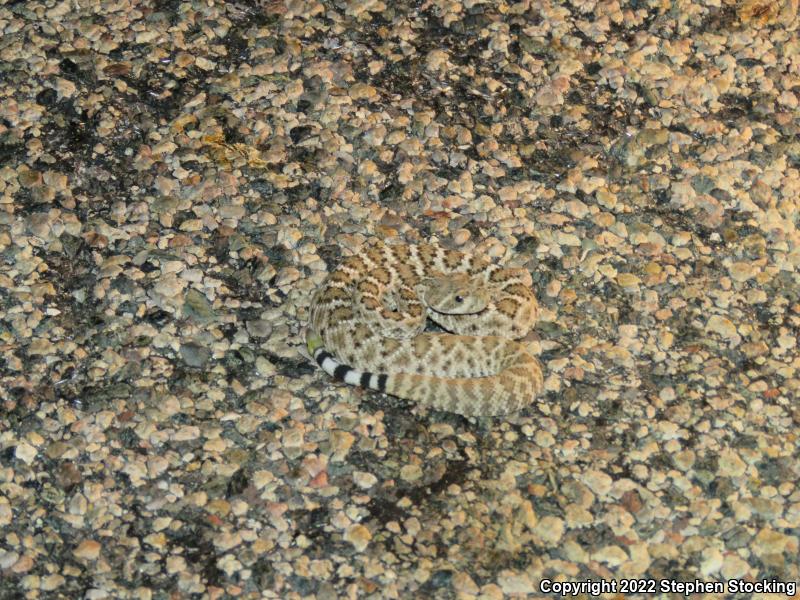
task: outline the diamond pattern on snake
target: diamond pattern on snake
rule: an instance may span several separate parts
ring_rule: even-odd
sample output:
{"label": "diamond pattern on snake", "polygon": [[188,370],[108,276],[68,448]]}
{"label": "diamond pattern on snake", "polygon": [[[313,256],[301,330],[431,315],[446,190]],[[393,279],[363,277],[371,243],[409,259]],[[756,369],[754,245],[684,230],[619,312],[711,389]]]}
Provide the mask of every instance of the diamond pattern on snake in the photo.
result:
{"label": "diamond pattern on snake", "polygon": [[[538,318],[538,303],[525,281],[530,278],[523,269],[504,268],[486,259],[430,245],[391,245],[378,242],[357,256],[346,258],[331,272],[312,297],[306,337],[308,350],[323,370],[337,380],[386,393],[434,408],[469,416],[500,415],[516,412],[529,405],[544,387],[540,363],[516,339],[526,336]],[[427,333],[423,331],[428,317],[450,333]]]}

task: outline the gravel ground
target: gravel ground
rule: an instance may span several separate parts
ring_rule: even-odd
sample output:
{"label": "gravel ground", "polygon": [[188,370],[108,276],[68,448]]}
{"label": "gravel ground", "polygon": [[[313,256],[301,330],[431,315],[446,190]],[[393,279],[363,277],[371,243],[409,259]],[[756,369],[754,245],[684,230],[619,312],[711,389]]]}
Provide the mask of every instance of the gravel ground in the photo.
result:
{"label": "gravel ground", "polygon": [[[766,593],[798,581],[800,527],[800,349],[800,42],[797,0],[663,0],[541,2],[305,0],[268,1],[6,0],[0,7],[0,598],[550,598],[555,582],[608,582],[611,597],[685,597],[679,583],[723,582],[726,590],[703,597],[785,597]],[[546,391],[529,409],[509,418],[470,420],[334,383],[307,358],[302,338],[310,294],[340,257],[355,253],[372,237],[409,242],[428,240],[530,269],[543,312],[530,348],[544,364]],[[624,579],[652,580],[657,589],[626,594]]]}

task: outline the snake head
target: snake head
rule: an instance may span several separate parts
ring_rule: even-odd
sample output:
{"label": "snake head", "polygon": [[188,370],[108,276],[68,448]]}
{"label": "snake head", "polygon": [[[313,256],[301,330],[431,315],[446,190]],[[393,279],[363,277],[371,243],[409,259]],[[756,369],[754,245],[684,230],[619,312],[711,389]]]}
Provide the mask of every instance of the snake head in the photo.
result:
{"label": "snake head", "polygon": [[490,303],[489,291],[485,283],[462,273],[432,276],[423,280],[421,294],[426,306],[430,309],[443,314],[473,314],[484,310]]}

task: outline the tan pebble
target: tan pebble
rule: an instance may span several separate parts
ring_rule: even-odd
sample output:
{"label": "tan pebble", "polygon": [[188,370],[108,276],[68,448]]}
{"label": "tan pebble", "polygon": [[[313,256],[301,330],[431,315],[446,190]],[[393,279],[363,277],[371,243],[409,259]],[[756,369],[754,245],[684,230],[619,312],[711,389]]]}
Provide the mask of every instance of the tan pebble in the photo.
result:
{"label": "tan pebble", "polygon": [[363,551],[368,545],[371,539],[371,534],[368,528],[360,524],[354,524],[349,527],[345,533],[344,536],[345,541],[351,543],[358,552]]}
{"label": "tan pebble", "polygon": [[[248,435],[252,433],[262,425],[262,420],[252,415],[242,415],[236,423],[236,430],[243,435]],[[280,416],[279,418],[276,420],[280,420]]]}
{"label": "tan pebble", "polygon": [[357,471],[353,473],[353,480],[357,486],[363,489],[368,489],[374,486],[378,482],[377,477],[371,473],[365,472]]}
{"label": "tan pebble", "polygon": [[256,275],[257,280],[263,283],[271,281],[277,272],[273,266],[268,264],[259,269]]}
{"label": "tan pebble", "polygon": [[348,94],[353,100],[364,99],[371,99],[377,96],[376,90],[373,86],[363,83],[356,83],[349,88]]}
{"label": "tan pebble", "polygon": [[647,276],[648,274],[648,283],[658,283],[658,277],[662,274],[663,270],[662,266],[656,262],[650,261],[645,266],[644,271]]}
{"label": "tan pebble", "polygon": [[293,267],[285,267],[280,269],[276,278],[275,286],[281,288],[290,285],[298,280],[302,277],[302,273],[297,269]]}
{"label": "tan pebble", "polygon": [[12,573],[24,573],[30,570],[34,566],[34,562],[32,558],[28,555],[22,555],[16,562],[12,567],[11,570]]}
{"label": "tan pebble", "polygon": [[679,469],[683,471],[687,471],[692,468],[695,462],[696,457],[695,453],[691,450],[685,450],[675,454],[674,460],[676,465]]}
{"label": "tan pebble", "polygon": [[[166,260],[161,262],[161,274],[181,273],[186,267],[184,261]],[[121,256],[119,257],[114,257],[106,260],[103,264],[103,268],[114,266],[118,266],[127,262],[127,257]]]}
{"label": "tan pebble", "polygon": [[654,231],[650,231],[647,235],[648,240],[654,247],[660,251],[666,246],[666,241],[664,237],[658,233]]}
{"label": "tan pebble", "polygon": [[652,562],[647,543],[642,542],[633,544],[627,547],[631,559],[623,565],[626,574],[634,576],[638,576],[646,572]]}
{"label": "tan pebble", "polygon": [[589,556],[583,547],[573,540],[567,539],[561,547],[561,551],[563,552],[565,558],[573,562],[582,563],[588,562]]}
{"label": "tan pebble", "polygon": [[224,532],[218,532],[214,537],[213,542],[215,547],[224,552],[237,546],[242,543],[241,535],[237,532]]}
{"label": "tan pebble", "polygon": [[534,528],[534,532],[541,540],[544,545],[553,546],[557,544],[562,538],[564,531],[564,521],[557,517],[548,515],[539,520],[537,524]]}
{"label": "tan pebble", "polygon": [[336,430],[331,433],[330,440],[331,449],[333,453],[332,459],[336,461],[342,461],[347,454],[355,441],[355,437],[349,432],[341,430]]}
{"label": "tan pebble", "polygon": [[565,507],[564,512],[565,519],[567,526],[571,529],[588,526],[592,524],[593,520],[592,514],[584,508],[574,503],[571,503]]}
{"label": "tan pebble", "polygon": [[607,494],[611,489],[613,482],[612,478],[604,472],[597,470],[587,470],[583,475],[581,479],[583,483],[591,489],[597,496],[601,497]]}
{"label": "tan pebble", "polygon": [[23,166],[18,172],[17,178],[20,185],[24,187],[30,187],[41,184],[43,180],[42,173],[36,170],[33,170]]}
{"label": "tan pebble", "polygon": [[299,229],[291,227],[281,227],[278,232],[277,238],[277,242],[289,249],[295,248],[300,240],[302,240],[302,233]]}
{"label": "tan pebble", "polygon": [[557,243],[562,246],[577,247],[581,247],[581,241],[579,237],[575,234],[558,231],[555,236]]}
{"label": "tan pebble", "polygon": [[141,31],[136,34],[135,40],[137,44],[146,44],[154,41],[158,38],[160,34],[158,30],[154,28],[149,30]]}
{"label": "tan pebble", "polygon": [[758,267],[748,262],[736,262],[731,264],[728,270],[731,278],[735,281],[740,282],[744,282],[751,278],[755,277],[759,272]]}
{"label": "tan pebble", "polygon": [[309,481],[308,485],[313,488],[316,489],[324,488],[328,487],[328,476],[327,471],[322,471],[315,476]]}
{"label": "tan pebble", "polygon": [[422,527],[420,521],[415,517],[410,517],[404,521],[403,525],[406,531],[410,536],[415,537],[421,531]]}
{"label": "tan pebble", "polygon": [[[195,57],[191,53],[187,52],[178,52],[175,58],[175,65],[181,68],[185,68],[189,66],[194,63]],[[192,115],[185,115],[179,118],[187,122],[193,122],[197,119]],[[194,120],[191,118],[194,117]]]}
{"label": "tan pebble", "polygon": [[763,556],[773,554],[781,554],[784,552],[788,552],[792,555],[796,556],[798,551],[798,537],[784,534],[765,526],[756,536],[751,546],[754,553],[758,556]]}
{"label": "tan pebble", "polygon": [[174,193],[178,188],[179,182],[173,178],[161,176],[156,176],[154,183],[157,190],[162,196],[168,196]]}
{"label": "tan pebble", "polygon": [[167,541],[165,534],[161,532],[146,535],[143,541],[155,549],[158,550],[165,548]]}
{"label": "tan pebble", "polygon": [[678,549],[674,543],[654,543],[650,545],[650,553],[655,559],[664,558],[673,559],[679,557]]}
{"label": "tan pebble", "polygon": [[192,440],[196,439],[200,437],[200,431],[199,427],[195,426],[191,426],[187,425],[182,427],[175,432],[172,438],[175,441],[185,441]]}
{"label": "tan pebble", "polygon": [[410,464],[402,467],[400,471],[400,477],[405,481],[413,482],[419,480],[422,476],[422,470],[419,465]]}
{"label": "tan pebble", "polygon": [[529,473],[530,467],[528,463],[519,461],[512,460],[507,462],[504,470],[503,475],[512,478]]}
{"label": "tan pebble", "polygon": [[724,557],[718,548],[707,548],[702,553],[702,560],[700,564],[700,573],[707,579],[713,574],[719,571],[722,566]]}
{"label": "tan pebble", "polygon": [[62,78],[57,78],[55,88],[58,93],[60,98],[71,97],[76,93],[77,89],[76,85],[72,82],[66,79]]}
{"label": "tan pebble", "polygon": [[547,285],[545,289],[545,292],[548,297],[557,298],[562,288],[562,283],[556,279],[552,279]]}
{"label": "tan pebble", "polygon": [[606,212],[600,212],[593,215],[593,220],[595,224],[602,228],[608,228],[614,225],[615,221],[615,218],[613,214]]}
{"label": "tan pebble", "polygon": [[739,339],[739,336],[736,327],[732,321],[725,317],[718,315],[712,315],[708,320],[706,326],[707,329],[718,334],[724,338],[731,340]]}
{"label": "tan pebble", "polygon": [[460,246],[466,243],[471,237],[471,233],[466,229],[461,228],[455,231],[452,236],[455,244]]}
{"label": "tan pebble", "polygon": [[186,561],[183,557],[179,556],[169,556],[166,561],[166,569],[167,573],[171,574],[182,573],[186,571],[187,565]]}
{"label": "tan pebble", "polygon": [[51,230],[51,226],[50,221],[46,213],[34,213],[27,218],[27,226],[32,235],[36,236],[42,239],[46,239],[50,236]]}
{"label": "tan pebble", "polygon": [[277,217],[273,213],[265,211],[259,212],[259,217],[261,221],[264,225],[277,225]]}
{"label": "tan pebble", "polygon": [[265,358],[261,356],[256,358],[255,364],[256,370],[261,377],[265,378],[274,376],[277,372],[275,365]]}
{"label": "tan pebble", "polygon": [[44,591],[53,591],[65,583],[65,579],[62,575],[58,574],[50,574],[42,577],[40,585],[40,589]]}
{"label": "tan pebble", "polygon": [[578,200],[571,200],[566,203],[566,208],[568,213],[572,216],[577,219],[583,219],[589,212],[589,207],[584,203]]}
{"label": "tan pebble", "polygon": [[394,130],[387,135],[386,142],[389,145],[396,145],[402,142],[406,139],[406,133],[402,130]]}
{"label": "tan pebble", "polygon": [[240,206],[235,204],[228,204],[219,207],[219,216],[224,219],[231,219],[235,221],[241,220],[245,215],[245,210],[244,206]]}
{"label": "tan pebble", "polygon": [[0,570],[4,570],[8,569],[14,565],[19,559],[19,554],[15,552],[11,551],[0,550]]}
{"label": "tan pebble", "polygon": [[84,560],[95,560],[99,557],[100,551],[102,547],[101,544],[94,540],[84,540],[76,547],[73,554],[76,558]]}
{"label": "tan pebble", "polygon": [[468,574],[463,572],[458,572],[453,574],[452,579],[452,584],[453,588],[456,592],[476,595],[479,591],[479,588]]}
{"label": "tan pebble", "polygon": [[600,187],[595,193],[595,197],[597,198],[599,204],[605,208],[612,209],[616,206],[617,202],[617,196],[604,187]]}
{"label": "tan pebble", "polygon": [[179,279],[173,274],[167,274],[161,276],[153,288],[153,292],[170,299],[180,295],[187,285],[185,281]]}
{"label": "tan pebble", "polygon": [[561,105],[564,101],[563,93],[552,85],[550,84],[546,84],[536,93],[534,99],[537,105],[543,107],[556,107]]}
{"label": "tan pebble", "polygon": [[189,494],[186,498],[186,502],[198,507],[204,507],[208,502],[208,495],[204,492],[195,492],[197,493]]}
{"label": "tan pebble", "polygon": [[162,155],[171,156],[175,151],[178,147],[172,140],[167,139],[154,146],[151,152],[152,155]]}
{"label": "tan pebble", "polygon": [[282,440],[284,446],[290,448],[297,448],[303,445],[304,439],[304,433],[302,429],[296,428],[292,428],[284,432]]}
{"label": "tan pebble", "polygon": [[216,65],[216,63],[203,57],[197,57],[195,60],[195,65],[201,69],[206,71],[210,71],[214,69]]}
{"label": "tan pebble", "polygon": [[663,439],[671,440],[679,436],[679,426],[675,423],[667,421],[662,421],[657,424],[657,427],[660,432]]}
{"label": "tan pebble", "polygon": [[78,493],[73,495],[69,502],[68,510],[69,514],[76,515],[80,516],[86,514],[88,507],[88,502],[86,498],[83,494]]}
{"label": "tan pebble", "polygon": [[619,273],[617,276],[617,283],[623,288],[634,288],[638,286],[641,282],[640,278],[635,275],[631,273]]}
{"label": "tan pebble", "polygon": [[226,439],[222,438],[217,438],[215,439],[209,440],[204,443],[203,448],[204,451],[212,453],[221,453],[225,451],[227,447]]}
{"label": "tan pebble", "polygon": [[671,240],[671,244],[676,247],[682,247],[687,245],[691,242],[692,238],[690,232],[678,232],[672,236]]}
{"label": "tan pebble", "polygon": [[505,255],[507,251],[507,247],[503,243],[498,240],[494,238],[489,238],[486,243],[487,246],[484,254],[488,257],[496,260],[501,258]]}
{"label": "tan pebble", "polygon": [[672,402],[676,397],[675,389],[670,386],[666,386],[668,387],[662,388],[659,392],[659,397],[662,401],[667,402]]}
{"label": "tan pebble", "polygon": [[200,219],[187,219],[181,223],[179,229],[182,231],[186,231],[193,232],[200,231],[203,227],[203,221]]}
{"label": "tan pebble", "polygon": [[315,477],[321,473],[325,472],[327,468],[328,462],[327,456],[312,454],[305,457],[302,462],[302,465],[305,470],[311,477]]}
{"label": "tan pebble", "polygon": [[368,159],[366,159],[359,164],[358,169],[358,173],[363,176],[369,178],[371,178],[381,173],[375,162]]}
{"label": "tan pebble", "polygon": [[533,530],[538,522],[538,518],[529,499],[524,501],[520,505],[517,514],[517,519],[525,525],[528,529]]}
{"label": "tan pebble", "polygon": [[20,460],[30,465],[36,458],[38,452],[36,448],[26,442],[21,442],[16,446],[15,453],[15,457]]}
{"label": "tan pebble", "polygon": [[[35,355],[37,356],[46,355],[53,350],[53,346],[48,340],[40,338],[36,338],[31,341],[28,347],[27,351],[29,355]],[[18,459],[23,457],[17,456]]]}
{"label": "tan pebble", "polygon": [[[226,554],[216,561],[216,566],[229,577],[233,577],[238,572],[242,569],[242,563],[231,554]],[[234,593],[234,596],[239,595]]]}
{"label": "tan pebble", "polygon": [[721,571],[721,575],[727,580],[734,579],[741,579],[750,573],[750,567],[748,563],[736,554],[731,553],[726,555],[724,559]]}
{"label": "tan pebble", "polygon": [[604,563],[611,567],[615,567],[620,565],[628,560],[628,555],[619,547],[615,545],[608,545],[592,553],[592,559],[599,562]]}
{"label": "tan pebble", "polygon": [[135,486],[142,483],[142,480],[146,478],[146,468],[143,460],[132,460],[123,467],[122,471],[130,477]]}
{"label": "tan pebble", "polygon": [[498,574],[497,583],[505,594],[531,594],[536,592],[537,590],[530,578],[526,573],[519,573],[509,570],[503,570]]}
{"label": "tan pebble", "polygon": [[718,475],[725,477],[740,477],[745,473],[746,465],[739,456],[733,449],[724,449],[719,453],[718,468]]}
{"label": "tan pebble", "polygon": [[433,49],[426,57],[426,69],[432,71],[438,71],[445,67],[447,68],[449,56],[446,51],[439,49]]}
{"label": "tan pebble", "polygon": [[429,426],[429,431],[434,434],[440,437],[444,437],[453,436],[455,432],[454,428],[450,424],[444,423],[434,423]]}

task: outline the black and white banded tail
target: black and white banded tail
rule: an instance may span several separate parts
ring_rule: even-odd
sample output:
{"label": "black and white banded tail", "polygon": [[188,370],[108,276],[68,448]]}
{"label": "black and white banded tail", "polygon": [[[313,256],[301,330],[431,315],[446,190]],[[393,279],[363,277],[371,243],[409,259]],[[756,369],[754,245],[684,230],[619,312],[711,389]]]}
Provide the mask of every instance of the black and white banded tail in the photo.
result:
{"label": "black and white banded tail", "polygon": [[314,358],[323,370],[335,379],[349,384],[379,391],[385,393],[386,391],[387,374],[377,374],[364,371],[360,371],[348,365],[340,363],[328,352],[323,347],[319,347],[312,351]]}

